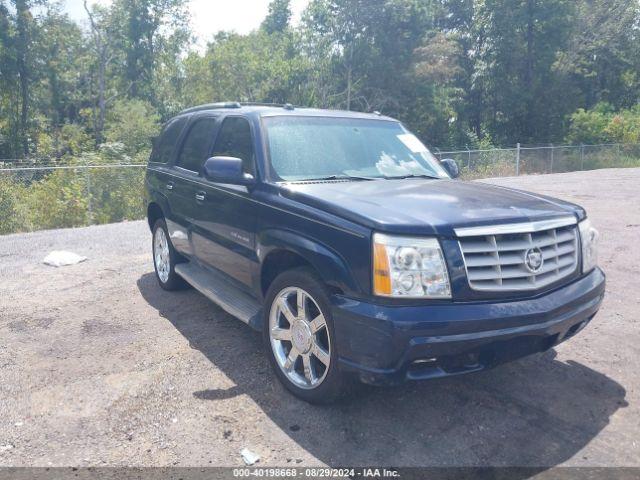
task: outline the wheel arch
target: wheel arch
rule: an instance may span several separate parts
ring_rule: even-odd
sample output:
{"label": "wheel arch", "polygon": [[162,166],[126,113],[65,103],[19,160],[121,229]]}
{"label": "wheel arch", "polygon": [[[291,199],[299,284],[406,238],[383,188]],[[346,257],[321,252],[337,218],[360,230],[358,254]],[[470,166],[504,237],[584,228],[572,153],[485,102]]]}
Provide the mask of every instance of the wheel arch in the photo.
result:
{"label": "wheel arch", "polygon": [[263,233],[259,236],[260,252],[260,264],[261,262],[259,285],[263,297],[272,281],[281,273],[290,269],[305,266],[312,269],[329,289],[333,293],[344,293],[355,289],[355,283],[349,272],[347,264],[338,254],[329,247],[293,232],[277,230],[271,230]]}
{"label": "wheel arch", "polygon": [[161,206],[155,202],[150,202],[147,208],[147,219],[150,230],[153,230],[153,228],[158,219],[164,218],[165,216]]}

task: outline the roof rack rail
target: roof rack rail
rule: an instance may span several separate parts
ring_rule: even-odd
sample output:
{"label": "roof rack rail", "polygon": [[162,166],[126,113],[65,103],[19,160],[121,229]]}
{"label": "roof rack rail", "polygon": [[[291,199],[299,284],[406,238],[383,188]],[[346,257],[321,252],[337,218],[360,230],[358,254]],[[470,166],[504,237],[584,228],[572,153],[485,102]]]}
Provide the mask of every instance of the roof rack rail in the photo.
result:
{"label": "roof rack rail", "polygon": [[245,106],[257,106],[276,107],[283,108],[288,110],[292,110],[295,109],[295,106],[289,103],[282,104],[280,103],[257,102],[240,102],[240,105]]}
{"label": "roof rack rail", "polygon": [[283,104],[266,102],[239,102],[241,106],[256,106],[275,107],[283,107]]}
{"label": "roof rack rail", "polygon": [[215,109],[232,109],[241,108],[242,104],[239,102],[216,102],[218,103],[213,103],[201,105],[189,108],[182,111],[181,114],[191,113],[199,111]]}
{"label": "roof rack rail", "polygon": [[218,102],[216,103],[211,103],[197,106],[186,109],[180,112],[180,114],[184,114],[207,110],[218,109],[236,109],[245,106],[257,106],[272,107],[283,108],[287,110],[294,110],[295,106],[289,103],[283,104],[278,103],[256,102]]}

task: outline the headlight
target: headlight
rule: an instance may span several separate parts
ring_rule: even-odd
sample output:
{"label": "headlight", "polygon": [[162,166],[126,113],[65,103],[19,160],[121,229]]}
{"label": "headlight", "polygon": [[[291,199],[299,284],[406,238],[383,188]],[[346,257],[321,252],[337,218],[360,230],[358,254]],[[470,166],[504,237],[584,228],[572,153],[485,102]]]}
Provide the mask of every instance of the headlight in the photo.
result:
{"label": "headlight", "polygon": [[579,227],[582,250],[582,269],[583,273],[587,273],[597,266],[597,251],[599,234],[597,230],[593,228],[589,219],[586,219],[579,223]]}
{"label": "headlight", "polygon": [[408,298],[451,298],[451,290],[445,260],[439,242],[433,238],[415,238],[390,236],[376,233],[373,238],[373,262],[374,294],[382,296]]}

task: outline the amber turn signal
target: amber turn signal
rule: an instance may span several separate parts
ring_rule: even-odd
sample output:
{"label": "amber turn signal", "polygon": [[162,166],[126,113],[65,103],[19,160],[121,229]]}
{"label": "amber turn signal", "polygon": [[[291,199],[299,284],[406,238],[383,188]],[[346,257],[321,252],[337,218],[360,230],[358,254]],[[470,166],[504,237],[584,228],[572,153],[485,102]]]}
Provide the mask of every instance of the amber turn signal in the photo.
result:
{"label": "amber turn signal", "polygon": [[374,246],[374,258],[373,267],[374,275],[374,293],[378,295],[391,295],[391,283],[389,263],[385,245],[377,243]]}

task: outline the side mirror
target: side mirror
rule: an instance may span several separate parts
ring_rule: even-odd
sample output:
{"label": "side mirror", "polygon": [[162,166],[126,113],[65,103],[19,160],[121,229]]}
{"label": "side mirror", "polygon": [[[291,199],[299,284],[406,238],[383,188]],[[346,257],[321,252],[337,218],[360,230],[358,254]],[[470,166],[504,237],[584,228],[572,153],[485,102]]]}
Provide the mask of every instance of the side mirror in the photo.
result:
{"label": "side mirror", "polygon": [[243,172],[243,163],[240,158],[232,157],[216,156],[206,160],[203,167],[203,174],[205,178],[213,182],[240,185],[251,185],[255,183],[255,178],[251,175]]}
{"label": "side mirror", "polygon": [[459,169],[456,162],[452,159],[444,159],[440,161],[442,165],[448,173],[452,178],[458,178],[460,175]]}

